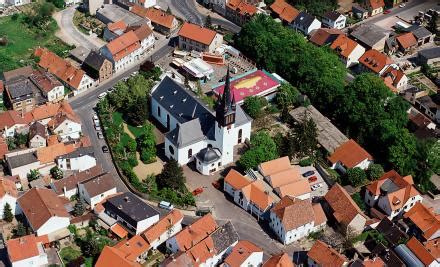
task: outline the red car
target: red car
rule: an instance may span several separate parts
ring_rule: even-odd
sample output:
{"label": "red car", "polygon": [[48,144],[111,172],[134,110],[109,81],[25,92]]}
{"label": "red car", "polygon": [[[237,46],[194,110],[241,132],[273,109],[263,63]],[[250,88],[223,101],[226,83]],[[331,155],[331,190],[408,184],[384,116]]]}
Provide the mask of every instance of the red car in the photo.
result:
{"label": "red car", "polygon": [[384,14],[388,14],[391,13],[391,10],[386,10],[382,13]]}
{"label": "red car", "polygon": [[308,180],[309,183],[313,183],[313,182],[317,181],[317,177],[315,176],[311,176],[313,177],[309,177]]}
{"label": "red car", "polygon": [[196,188],[193,192],[192,190],[192,195],[195,196],[199,195],[199,194],[203,193],[204,189],[203,191],[203,188],[199,187],[200,188]]}

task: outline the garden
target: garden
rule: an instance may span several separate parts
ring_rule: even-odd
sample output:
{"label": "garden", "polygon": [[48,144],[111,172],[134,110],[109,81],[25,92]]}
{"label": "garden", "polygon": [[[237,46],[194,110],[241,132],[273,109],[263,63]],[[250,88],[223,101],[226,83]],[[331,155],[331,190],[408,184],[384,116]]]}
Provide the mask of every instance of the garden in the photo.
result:
{"label": "garden", "polygon": [[132,186],[142,193],[147,194],[151,200],[165,200],[179,206],[195,205],[195,201],[191,193],[186,189],[183,171],[177,163],[170,161],[162,168],[162,164],[157,162],[156,139],[154,132],[154,126],[149,121],[149,94],[154,84],[154,79],[159,76],[140,71],[141,73],[124,81],[118,82],[115,86],[115,90],[97,104],[97,110],[104,129],[104,133],[112,153],[113,159],[116,165]]}

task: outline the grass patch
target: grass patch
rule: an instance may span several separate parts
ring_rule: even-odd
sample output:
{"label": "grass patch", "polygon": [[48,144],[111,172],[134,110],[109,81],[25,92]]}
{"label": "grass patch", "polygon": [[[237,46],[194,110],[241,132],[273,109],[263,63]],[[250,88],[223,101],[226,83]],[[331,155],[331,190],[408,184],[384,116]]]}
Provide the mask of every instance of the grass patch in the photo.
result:
{"label": "grass patch", "polygon": [[71,47],[64,43],[54,35],[57,28],[56,22],[52,21],[47,29],[43,31],[33,28],[29,28],[26,24],[22,22],[22,17],[19,16],[14,20],[11,16],[0,18],[0,37],[6,37],[8,41],[7,45],[0,48],[0,73],[34,63],[32,56],[35,49],[37,46],[45,47],[61,56],[62,56],[73,47]]}
{"label": "grass patch", "polygon": [[66,264],[76,259],[82,255],[81,251],[80,251],[69,246],[64,248],[60,251],[60,255],[64,263]]}
{"label": "grass patch", "polygon": [[87,257],[89,258],[85,258],[84,266],[85,265],[87,267],[93,267],[94,258],[92,257]]}
{"label": "grass patch", "polygon": [[131,139],[132,141],[132,139],[127,133],[123,132],[124,133],[121,133],[120,141],[123,146],[126,146]]}
{"label": "grass patch", "polygon": [[129,130],[136,138],[143,134],[144,134],[145,131],[143,127],[137,127],[127,124],[127,127]]}
{"label": "grass patch", "polygon": [[115,111],[117,112],[113,112],[112,117],[114,123],[118,125],[122,124],[124,122],[123,120],[122,113]]}

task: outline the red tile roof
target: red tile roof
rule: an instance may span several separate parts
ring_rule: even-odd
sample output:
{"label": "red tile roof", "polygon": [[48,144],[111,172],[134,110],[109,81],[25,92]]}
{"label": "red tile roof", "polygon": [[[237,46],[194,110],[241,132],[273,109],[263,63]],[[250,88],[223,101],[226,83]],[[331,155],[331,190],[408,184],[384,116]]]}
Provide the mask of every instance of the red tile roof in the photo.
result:
{"label": "red tile roof", "polygon": [[237,171],[233,169],[231,169],[226,176],[224,180],[224,182],[230,185],[235,190],[240,190],[251,183],[252,182],[248,180],[244,177]]}
{"label": "red tile roof", "polygon": [[440,258],[440,238],[438,238],[436,239],[430,240],[424,243],[425,246],[429,253],[433,255],[433,257],[437,259]]}
{"label": "red tile roof", "polygon": [[412,221],[422,233],[423,237],[427,240],[432,239],[440,230],[440,215],[435,214],[432,209],[428,208],[422,203],[418,202],[407,212],[404,214],[404,218],[406,218]]}
{"label": "red tile roof", "polygon": [[369,0],[369,3],[372,9],[374,10],[382,7],[383,9],[384,5],[385,7],[384,0]]}
{"label": "red tile roof", "polygon": [[153,34],[153,32],[151,28],[148,25],[144,24],[143,25],[136,27],[135,27],[133,31],[140,41],[142,41],[146,39]]}
{"label": "red tile roof", "polygon": [[314,261],[320,266],[343,266],[344,263],[348,262],[348,259],[343,255],[342,255],[325,243],[319,240],[317,240],[314,244],[313,246],[307,254],[309,258],[310,258]]}
{"label": "red tile roof", "polygon": [[116,223],[110,227],[110,230],[119,237],[122,238],[126,238],[128,234],[128,231],[118,223]]}
{"label": "red tile roof", "polygon": [[46,119],[54,117],[56,114],[61,113],[67,113],[72,115],[75,114],[69,103],[66,101],[61,101],[63,102],[53,103],[49,103],[49,102],[43,105],[34,108],[31,113],[33,118],[33,120],[37,121]]}
{"label": "red tile roof", "polygon": [[238,12],[242,15],[247,15],[252,16],[256,14],[257,12],[257,8],[253,5],[243,0],[229,0],[228,4],[227,2],[227,7]]}
{"label": "red tile roof", "polygon": [[378,73],[388,65],[393,63],[393,61],[386,55],[376,50],[372,49],[367,51],[360,57],[359,62],[364,66],[375,73]]}
{"label": "red tile roof", "polygon": [[48,93],[56,87],[63,86],[59,80],[58,80],[50,73],[39,70],[37,70],[32,73],[30,77],[31,81],[41,90],[47,93]]}
{"label": "red tile roof", "polygon": [[277,173],[283,171],[287,170],[291,168],[290,160],[289,160],[288,156],[287,156],[265,162],[261,163],[259,167],[261,171],[264,176],[269,176]]}
{"label": "red tile roof", "polygon": [[315,30],[311,33],[310,42],[311,42],[318,46],[323,46],[332,43],[339,35],[343,35],[344,34],[341,30],[337,29],[329,28],[322,28]]}
{"label": "red tile roof", "polygon": [[46,244],[49,243],[48,236],[46,235],[38,237],[32,234],[33,235],[29,235],[13,239],[7,240],[6,243],[6,247],[8,252],[9,258],[12,263],[35,257],[39,255],[38,243]]}
{"label": "red tile roof", "polygon": [[261,210],[263,211],[267,210],[271,206],[274,201],[272,197],[265,190],[264,183],[260,180],[256,180],[242,189],[242,194],[243,192],[244,197]]}
{"label": "red tile roof", "polygon": [[371,161],[374,158],[370,154],[352,139],[341,145],[337,148],[335,150],[328,158],[332,164],[340,162],[347,168],[353,168],[364,160],[367,159]]}
{"label": "red tile roof", "polygon": [[136,235],[131,238],[127,240],[122,240],[113,247],[115,248],[123,254],[125,259],[131,262],[136,262],[139,257],[144,253],[150,249],[150,247],[147,243],[141,236],[137,235]]}
{"label": "red tile roof", "polygon": [[348,226],[357,215],[362,215],[360,216],[365,217],[361,210],[344,188],[337,183],[326,193],[324,197],[327,202],[332,209],[333,215],[338,222],[346,226]]}
{"label": "red tile roof", "polygon": [[217,33],[215,31],[193,24],[186,22],[185,22],[183,26],[181,28],[178,33],[178,35],[189,39],[205,45],[210,45],[214,39]]}
{"label": "red tile roof", "polygon": [[412,237],[407,243],[406,245],[416,256],[425,266],[430,266],[431,263],[436,262],[436,258],[428,251],[426,247],[424,247],[422,243],[421,243],[414,237]]}
{"label": "red tile roof", "polygon": [[7,143],[5,138],[1,137],[0,138],[0,159],[3,160],[5,155],[9,152]]}
{"label": "red tile roof", "polygon": [[140,48],[140,43],[138,38],[134,32],[133,31],[129,31],[118,37],[113,40],[107,44],[107,47],[116,62],[127,56],[133,52]]}
{"label": "red tile roof", "polygon": [[125,31],[127,29],[128,25],[122,20],[112,23],[109,23],[107,26],[108,30],[115,32],[117,30]]}
{"label": "red tile roof", "polygon": [[388,77],[390,80],[390,82],[393,87],[396,87],[401,80],[405,75],[403,71],[399,68],[392,65],[391,65],[387,67],[381,75],[382,79],[386,80]]}
{"label": "red tile roof", "polygon": [[180,249],[185,251],[190,249],[193,245],[198,243],[218,228],[218,226],[211,214],[207,214],[196,221],[192,224],[183,229],[182,231],[175,235],[175,237]]}
{"label": "red tile roof", "polygon": [[404,33],[397,36],[396,39],[402,48],[406,49],[417,45],[417,41],[413,34],[410,32],[406,33]]}
{"label": "red tile roof", "polygon": [[280,253],[282,254],[272,255],[263,265],[263,267],[293,267],[296,265],[294,265],[292,260],[287,253]]}
{"label": "red tile roof", "polygon": [[263,253],[263,250],[251,242],[246,240],[241,240],[233,247],[232,252],[228,255],[224,261],[224,263],[228,264],[231,267],[238,267],[242,265],[253,253],[257,253],[259,252]]}
{"label": "red tile roof", "polygon": [[298,16],[300,12],[295,8],[289,4],[284,0],[276,0],[270,7],[280,18],[288,23],[292,23],[297,16]]}
{"label": "red tile roof", "polygon": [[176,19],[173,15],[169,14],[168,14],[162,10],[154,8],[148,8],[146,12],[145,16],[151,20],[151,22],[160,25],[169,29],[173,29],[173,23]]}
{"label": "red tile roof", "polygon": [[18,196],[18,191],[16,187],[15,183],[13,180],[4,178],[5,177],[0,177],[0,198],[2,198],[6,195],[9,195],[15,198],[19,197]]}
{"label": "red tile roof", "polygon": [[356,47],[358,46],[358,43],[344,35],[339,35],[331,45],[331,49],[335,50],[338,54],[344,56],[342,57],[348,58]]}
{"label": "red tile roof", "polygon": [[95,267],[107,267],[111,266],[126,267],[141,267],[140,263],[130,261],[126,259],[124,253],[120,251],[116,248],[108,246],[105,246],[100,255],[96,263]]}
{"label": "red tile roof", "polygon": [[179,211],[177,210],[173,210],[164,217],[162,218],[156,223],[142,233],[141,235],[147,242],[147,243],[151,245],[155,240],[159,239],[161,235],[165,233],[172,227],[177,224],[180,224],[183,218],[183,214]]}
{"label": "red tile roof", "polygon": [[6,128],[10,128],[14,126],[15,125],[25,125],[29,124],[32,120],[32,119],[29,113],[22,114],[14,110],[8,110],[1,113],[0,114],[0,130],[2,130]]}

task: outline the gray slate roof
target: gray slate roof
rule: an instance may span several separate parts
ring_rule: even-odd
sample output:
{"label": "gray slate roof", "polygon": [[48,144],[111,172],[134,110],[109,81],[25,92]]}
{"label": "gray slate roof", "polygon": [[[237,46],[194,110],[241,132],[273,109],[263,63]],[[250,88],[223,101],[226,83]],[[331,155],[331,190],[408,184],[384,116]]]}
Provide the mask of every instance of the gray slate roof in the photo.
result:
{"label": "gray slate roof", "polygon": [[13,169],[19,167],[28,165],[32,163],[38,162],[38,160],[34,153],[35,152],[29,152],[29,153],[18,155],[10,157],[7,157],[7,162],[10,169]]}
{"label": "gray slate roof", "polygon": [[381,28],[373,24],[363,24],[359,26],[351,33],[351,36],[355,38],[366,45],[372,47],[377,43],[387,36],[384,32],[385,31]]}
{"label": "gray slate roof", "polygon": [[216,148],[206,147],[208,148],[204,148],[197,153],[196,157],[201,161],[206,164],[208,164],[217,161],[221,156],[221,152]]}
{"label": "gray slate roof", "polygon": [[159,215],[159,212],[144,202],[131,192],[125,192],[125,193],[110,198],[104,203],[104,207],[106,211],[110,211],[111,213],[116,214],[129,223],[133,226],[136,226],[138,222],[154,216]]}
{"label": "gray slate roof", "polygon": [[114,180],[111,174],[107,173],[106,174],[100,175],[81,182],[84,186],[88,193],[90,197],[93,197],[99,195],[116,187]]}
{"label": "gray slate roof", "polygon": [[93,157],[94,157],[94,150],[92,146],[88,147],[80,147],[78,148],[74,151],[70,153],[59,156],[57,159],[61,158],[68,159],[77,158],[85,155],[89,155]]}
{"label": "gray slate roof", "polygon": [[239,240],[239,236],[233,225],[229,220],[227,223],[217,229],[211,234],[211,238],[213,239],[215,249],[219,253],[223,252]]}
{"label": "gray slate roof", "polygon": [[87,56],[85,59],[83,64],[86,65],[95,70],[98,71],[100,70],[106,58],[99,53],[95,51],[91,51]]}
{"label": "gray slate roof", "polygon": [[427,59],[431,59],[440,57],[440,47],[432,47],[434,48],[425,49],[418,52],[418,54],[422,56]]}
{"label": "gray slate roof", "polygon": [[336,21],[341,15],[342,14],[336,11],[330,11],[326,13],[323,16],[323,17],[333,21]]}
{"label": "gray slate roof", "polygon": [[413,25],[408,28],[404,29],[404,31],[413,33],[413,34],[416,38],[417,39],[422,39],[428,37],[432,35],[432,33],[424,27],[419,25]]}
{"label": "gray slate roof", "polygon": [[37,121],[30,126],[29,131],[29,140],[30,140],[37,135],[38,135],[44,138],[46,135],[46,129],[44,125]]}
{"label": "gray slate roof", "polygon": [[7,84],[7,89],[10,95],[13,100],[25,100],[33,97],[33,93],[35,89],[36,89],[34,85],[29,79],[25,78],[25,79],[16,80],[13,82]]}
{"label": "gray slate roof", "polygon": [[308,28],[313,22],[315,18],[315,17],[303,11],[301,12],[300,12],[298,16],[295,18],[294,23],[294,24],[304,26],[302,27]]}

